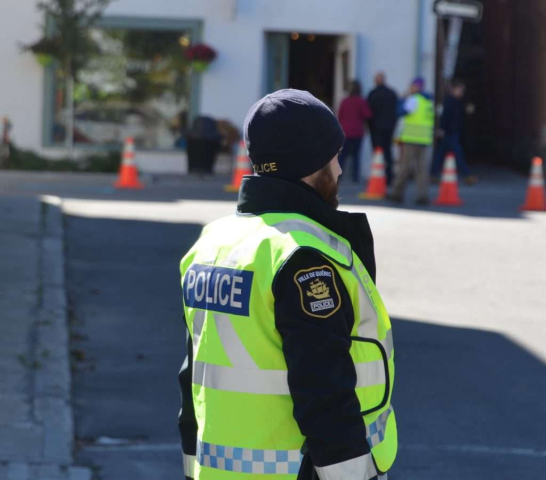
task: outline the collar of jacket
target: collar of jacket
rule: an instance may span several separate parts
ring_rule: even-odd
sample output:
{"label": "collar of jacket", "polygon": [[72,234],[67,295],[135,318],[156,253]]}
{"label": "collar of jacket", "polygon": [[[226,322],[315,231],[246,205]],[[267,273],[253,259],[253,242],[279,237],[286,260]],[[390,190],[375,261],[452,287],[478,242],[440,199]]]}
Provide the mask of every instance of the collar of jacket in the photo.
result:
{"label": "collar of jacket", "polygon": [[258,215],[266,213],[294,213],[303,215],[323,225],[349,241],[353,249],[363,263],[375,283],[376,277],[376,270],[373,237],[366,214],[339,211],[326,204],[315,189],[301,181],[293,182],[278,178],[258,176],[245,176],[241,183],[237,208],[237,213]]}

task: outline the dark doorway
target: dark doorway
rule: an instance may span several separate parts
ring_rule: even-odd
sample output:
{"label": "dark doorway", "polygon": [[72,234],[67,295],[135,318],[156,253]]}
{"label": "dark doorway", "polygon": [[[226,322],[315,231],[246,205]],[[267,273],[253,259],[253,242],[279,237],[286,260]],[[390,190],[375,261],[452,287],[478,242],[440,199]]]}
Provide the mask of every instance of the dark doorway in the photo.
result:
{"label": "dark doorway", "polygon": [[[546,63],[542,61],[546,47],[546,37],[543,33],[543,25],[546,18],[546,3],[542,0],[531,0],[524,2],[513,0],[482,0],[484,11],[483,20],[478,24],[464,23],[455,75],[467,84],[467,100],[475,105],[475,113],[466,117],[462,135],[463,145],[470,164],[482,162],[511,166],[524,172],[528,171],[531,158],[536,155],[545,156],[546,149]],[[442,46],[447,34],[447,21],[438,21],[438,47]],[[441,67],[437,73],[439,80]]]}
{"label": "dark doorway", "polygon": [[296,33],[290,34],[288,82],[290,88],[308,91],[331,107],[333,106],[334,90],[334,72],[336,45],[337,36]]}

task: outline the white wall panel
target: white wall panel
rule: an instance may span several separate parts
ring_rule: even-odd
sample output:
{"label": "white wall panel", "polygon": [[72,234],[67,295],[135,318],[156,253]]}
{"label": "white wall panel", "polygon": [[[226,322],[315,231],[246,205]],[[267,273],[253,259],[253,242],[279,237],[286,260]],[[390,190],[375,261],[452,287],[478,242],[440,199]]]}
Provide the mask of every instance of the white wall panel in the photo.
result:
{"label": "white wall panel", "polygon": [[[241,128],[248,108],[262,95],[264,78],[264,41],[266,31],[295,31],[322,34],[352,34],[358,37],[357,75],[367,92],[372,86],[373,74],[380,69],[386,72],[390,84],[400,92],[406,89],[417,68],[417,55],[421,55],[421,67],[431,89],[434,69],[434,40],[435,24],[432,12],[432,0],[424,0],[422,43],[422,52],[418,52],[418,0],[153,0],[116,0],[107,11],[107,15],[132,16],[136,17],[203,20],[203,40],[217,49],[219,56],[202,78],[200,105],[200,113],[231,120]],[[38,39],[40,19],[33,0],[2,0],[0,20],[0,60],[2,67],[0,77],[0,115],[10,115],[14,124],[14,136],[18,144],[27,148],[41,149],[42,136],[43,72],[31,55],[20,55],[17,43]]]}

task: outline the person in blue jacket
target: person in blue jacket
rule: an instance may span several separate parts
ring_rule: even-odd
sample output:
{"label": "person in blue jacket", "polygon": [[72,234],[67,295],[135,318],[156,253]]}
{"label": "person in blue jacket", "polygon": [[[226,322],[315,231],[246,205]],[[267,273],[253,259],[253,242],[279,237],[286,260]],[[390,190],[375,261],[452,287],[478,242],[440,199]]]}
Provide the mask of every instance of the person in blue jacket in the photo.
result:
{"label": "person in blue jacket", "polygon": [[465,84],[459,80],[454,80],[451,85],[450,92],[445,98],[440,123],[440,129],[439,134],[441,138],[436,151],[431,167],[430,174],[433,180],[437,182],[440,177],[446,153],[453,152],[455,156],[458,174],[463,178],[466,184],[471,185],[477,182],[477,177],[472,174],[466,163],[463,148],[461,144],[460,137],[465,110],[464,104]]}

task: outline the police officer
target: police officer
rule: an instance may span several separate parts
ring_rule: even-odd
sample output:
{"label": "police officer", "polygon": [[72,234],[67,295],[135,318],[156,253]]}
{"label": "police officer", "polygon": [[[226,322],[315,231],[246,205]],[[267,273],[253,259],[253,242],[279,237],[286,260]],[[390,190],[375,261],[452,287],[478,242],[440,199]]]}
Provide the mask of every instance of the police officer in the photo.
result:
{"label": "police officer", "polygon": [[375,285],[375,265],[372,236],[366,215],[337,211],[339,166],[338,155],[344,141],[344,134],[332,110],[307,92],[287,89],[266,96],[249,109],[244,128],[245,140],[256,175],[243,178],[236,214],[209,224],[181,263],[184,311],[188,331],[187,358],[179,376],[183,399],[179,425],[181,431],[186,478],[240,480],[256,478],[366,480],[384,478],[395,460],[397,448],[396,418],[390,403],[394,371],[391,323]]}

